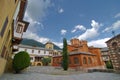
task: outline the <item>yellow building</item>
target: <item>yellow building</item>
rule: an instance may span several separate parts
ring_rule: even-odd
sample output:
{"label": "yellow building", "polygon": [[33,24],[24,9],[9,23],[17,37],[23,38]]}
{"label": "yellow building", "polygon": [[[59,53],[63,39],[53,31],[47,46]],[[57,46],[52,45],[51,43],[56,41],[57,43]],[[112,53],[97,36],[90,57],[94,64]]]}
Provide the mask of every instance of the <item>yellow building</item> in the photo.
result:
{"label": "yellow building", "polygon": [[29,23],[25,21],[23,21],[24,14],[27,2],[27,0],[0,0],[0,75],[5,71],[9,71],[7,70],[11,69],[12,65],[11,64],[12,60],[11,56],[13,52],[13,50],[16,50],[12,47],[15,45],[19,44],[22,39],[22,35],[24,31],[25,32],[27,28]]}
{"label": "yellow building", "polygon": [[52,42],[48,41],[45,45],[45,48],[48,49],[54,49],[54,44]]}

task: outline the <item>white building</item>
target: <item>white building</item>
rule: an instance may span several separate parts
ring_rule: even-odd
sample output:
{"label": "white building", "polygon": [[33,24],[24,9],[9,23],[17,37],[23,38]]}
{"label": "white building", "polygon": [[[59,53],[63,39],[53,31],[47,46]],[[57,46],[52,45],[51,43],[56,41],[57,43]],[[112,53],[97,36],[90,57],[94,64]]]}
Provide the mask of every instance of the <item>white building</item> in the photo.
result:
{"label": "white building", "polygon": [[[43,65],[42,61],[41,60],[42,60],[42,58],[46,58],[48,57],[51,58],[52,61],[52,56],[57,56],[57,55],[61,55],[62,52],[62,50],[56,50],[50,47],[50,49],[47,44],[49,44],[49,43],[46,43],[46,45],[45,48],[41,48],[42,47],[28,46],[28,45],[22,45],[21,43],[20,45],[16,46],[17,49],[19,50],[16,53],[20,52],[20,51],[25,51],[28,52],[30,54],[30,58],[31,58],[31,65]],[[50,43],[51,44],[51,43]],[[47,46],[47,47],[46,46]],[[48,48],[49,48],[49,49]],[[50,63],[51,64],[51,63]]]}

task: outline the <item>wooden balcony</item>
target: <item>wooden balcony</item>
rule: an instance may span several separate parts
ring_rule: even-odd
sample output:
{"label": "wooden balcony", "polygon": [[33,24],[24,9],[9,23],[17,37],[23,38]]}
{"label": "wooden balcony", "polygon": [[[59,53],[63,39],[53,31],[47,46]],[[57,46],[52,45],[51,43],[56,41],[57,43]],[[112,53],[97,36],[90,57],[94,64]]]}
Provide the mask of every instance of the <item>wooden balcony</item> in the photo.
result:
{"label": "wooden balcony", "polygon": [[24,21],[18,21],[16,25],[17,26],[13,26],[14,31],[13,32],[13,40],[12,38],[13,44],[20,44],[20,43],[22,40],[23,33],[26,32],[27,28],[29,24],[28,22]]}

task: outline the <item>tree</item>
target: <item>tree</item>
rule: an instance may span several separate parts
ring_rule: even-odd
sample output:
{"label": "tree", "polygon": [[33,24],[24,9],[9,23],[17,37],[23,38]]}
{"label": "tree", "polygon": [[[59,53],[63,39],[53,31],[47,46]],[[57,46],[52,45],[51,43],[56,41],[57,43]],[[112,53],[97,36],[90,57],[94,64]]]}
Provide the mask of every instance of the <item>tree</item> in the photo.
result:
{"label": "tree", "polygon": [[47,58],[42,58],[42,62],[44,66],[46,66],[51,62],[51,58],[49,57]]}
{"label": "tree", "polygon": [[13,69],[14,69],[16,73],[18,73],[22,70],[26,68],[30,65],[30,57],[28,53],[24,51],[20,51],[22,52],[17,52],[19,53],[15,54],[13,61]]}
{"label": "tree", "polygon": [[64,70],[68,70],[68,57],[67,46],[67,42],[65,37],[63,40],[63,51],[62,58],[63,56],[62,62],[62,66]]}

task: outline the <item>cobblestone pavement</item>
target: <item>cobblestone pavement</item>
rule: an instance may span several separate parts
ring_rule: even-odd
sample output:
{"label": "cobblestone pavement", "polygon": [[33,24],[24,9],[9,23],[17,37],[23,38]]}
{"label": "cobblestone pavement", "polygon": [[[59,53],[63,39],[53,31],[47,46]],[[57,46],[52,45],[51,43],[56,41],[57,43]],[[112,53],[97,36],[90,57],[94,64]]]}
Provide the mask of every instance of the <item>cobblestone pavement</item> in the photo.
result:
{"label": "cobblestone pavement", "polygon": [[[48,70],[48,73],[49,71],[53,71],[53,70],[57,72],[60,73],[57,71],[61,71],[59,70],[57,70],[53,68],[54,69],[46,67],[44,67],[46,68],[41,67],[37,68],[36,66],[36,69],[35,68],[31,69],[33,68],[29,68],[32,70],[29,70],[20,74],[5,73],[4,76],[3,74],[1,78],[0,76],[0,80],[120,80],[120,74],[110,73],[92,72],[94,73],[81,73],[81,72],[76,74],[66,74],[68,75],[64,74],[58,74],[60,75],[56,74],[52,74],[52,72],[51,72],[48,74],[44,73],[44,69]],[[35,70],[38,70],[39,69],[39,70],[37,73]],[[75,73],[74,70],[73,72]],[[39,68],[41,68],[40,70]],[[69,73],[69,71],[67,72]],[[52,70],[49,70],[50,69]]]}

